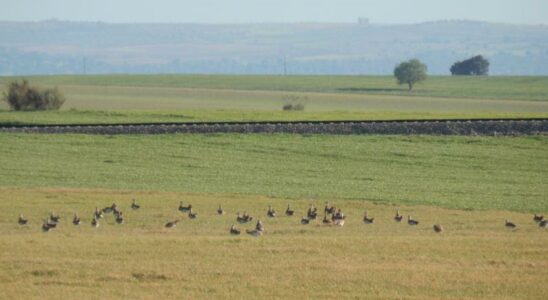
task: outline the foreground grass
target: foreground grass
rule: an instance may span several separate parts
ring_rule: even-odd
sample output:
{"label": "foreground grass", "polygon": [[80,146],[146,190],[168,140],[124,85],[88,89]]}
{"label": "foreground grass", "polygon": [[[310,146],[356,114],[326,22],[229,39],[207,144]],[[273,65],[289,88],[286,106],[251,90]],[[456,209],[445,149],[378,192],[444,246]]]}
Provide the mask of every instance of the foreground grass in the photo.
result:
{"label": "foreground grass", "polygon": [[415,205],[430,205],[463,209],[493,209],[529,212],[548,210],[547,186],[548,178],[548,139],[544,137],[502,137],[353,136],[261,134],[243,135],[234,134],[196,135],[189,134],[148,136],[43,135],[26,134],[0,134],[0,186],[37,187],[107,188],[113,189],[198,192],[203,193],[232,193],[292,198],[366,200],[377,203]]}
{"label": "foreground grass", "polygon": [[[308,199],[286,199],[224,194],[205,194],[53,189],[12,189],[0,188],[0,299],[43,298],[178,298],[193,299],[228,298],[319,298],[328,295],[339,298],[420,299],[454,298],[459,299],[544,299],[548,263],[546,231],[538,228],[529,214],[501,211],[472,212],[419,206],[400,208],[403,213],[409,213],[422,222],[416,228],[392,221],[395,207],[363,201],[334,200],[347,215],[347,223],[342,229],[314,224],[306,226],[299,225],[300,215],[312,201]],[[229,236],[227,232],[237,210],[246,210],[265,222],[266,234],[261,238]],[[126,224],[116,226],[109,214],[96,230],[89,226],[90,215],[95,207],[106,206],[117,202],[126,215]],[[40,232],[40,222],[52,209],[63,217],[59,228],[47,233]],[[298,212],[298,216],[266,219],[265,212],[269,203],[281,212],[289,202]],[[189,220],[175,210],[180,200],[193,204],[199,214],[198,220]],[[365,208],[377,219],[374,225],[364,225],[360,220]],[[68,222],[74,212],[79,212],[84,223],[78,228]],[[163,229],[163,223],[176,218],[183,219],[174,230]],[[22,212],[29,218],[29,225],[22,227],[16,224],[17,215]],[[142,207],[139,211],[129,211],[130,198],[136,196]],[[519,225],[517,230],[509,231],[504,228],[503,220],[509,218]],[[442,223],[447,231],[437,235],[430,229],[433,223]],[[215,209],[222,203],[229,214],[217,217]],[[240,225],[243,230],[255,224]]]}

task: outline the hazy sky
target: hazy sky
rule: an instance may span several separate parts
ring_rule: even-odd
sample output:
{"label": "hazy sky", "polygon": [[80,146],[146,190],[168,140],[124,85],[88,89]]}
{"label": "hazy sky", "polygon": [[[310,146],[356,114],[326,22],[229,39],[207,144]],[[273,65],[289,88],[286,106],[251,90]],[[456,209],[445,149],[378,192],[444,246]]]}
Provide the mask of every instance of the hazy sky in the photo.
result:
{"label": "hazy sky", "polygon": [[548,24],[548,0],[158,0],[150,1],[128,0],[0,0],[0,20],[34,21],[52,19],[84,21],[127,22],[167,22],[222,23],[277,22],[323,21],[330,22],[354,22],[359,16],[368,18],[374,23],[412,23],[448,19],[462,19],[523,24]]}

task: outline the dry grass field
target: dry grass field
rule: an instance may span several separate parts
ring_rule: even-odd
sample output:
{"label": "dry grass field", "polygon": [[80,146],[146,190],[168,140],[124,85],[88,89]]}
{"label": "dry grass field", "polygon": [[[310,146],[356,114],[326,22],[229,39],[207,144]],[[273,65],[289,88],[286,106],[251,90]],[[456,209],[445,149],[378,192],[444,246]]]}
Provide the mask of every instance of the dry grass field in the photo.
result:
{"label": "dry grass field", "polygon": [[[545,299],[548,270],[548,232],[534,224],[531,214],[502,211],[474,211],[452,210],[424,206],[398,207],[403,214],[410,214],[421,222],[415,227],[392,220],[396,207],[363,201],[333,200],[348,216],[344,228],[315,224],[303,225],[298,221],[311,202],[322,210],[323,202],[311,199],[289,199],[222,194],[200,194],[79,189],[30,189],[0,188],[0,299],[114,298],[141,299],[281,298],[426,299]],[[244,210],[265,223],[265,234],[260,237],[228,235],[229,226],[235,222],[235,212]],[[97,229],[89,224],[94,208],[107,206],[115,201],[125,213],[125,224],[115,224],[112,215],[106,215]],[[40,231],[41,220],[53,211],[62,217],[59,227],[46,233]],[[176,210],[180,200],[194,205],[198,219],[192,220]],[[361,220],[365,208],[375,219],[375,224],[365,225]],[[270,203],[279,211],[277,218],[266,218],[266,209]],[[292,218],[282,214],[288,202],[298,212]],[[80,213],[83,224],[74,227],[70,222],[74,212]],[[21,226],[16,223],[18,213],[24,213],[30,224]],[[163,223],[175,219],[181,220],[176,228],[166,229]],[[136,197],[141,208],[135,212],[129,209],[132,197]],[[510,219],[519,226],[514,230],[505,229],[504,219]],[[431,229],[434,223],[441,223],[445,229],[440,235]],[[215,212],[220,203],[228,213],[219,217]],[[253,222],[239,226],[241,230],[255,226]]]}

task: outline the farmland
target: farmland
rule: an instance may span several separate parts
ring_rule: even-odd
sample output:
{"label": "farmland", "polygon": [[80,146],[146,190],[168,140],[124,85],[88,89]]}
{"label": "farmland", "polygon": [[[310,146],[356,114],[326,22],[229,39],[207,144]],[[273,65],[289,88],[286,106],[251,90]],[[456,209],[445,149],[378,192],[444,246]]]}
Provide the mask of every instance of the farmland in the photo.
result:
{"label": "farmland", "polygon": [[[318,298],[322,297],[398,299],[543,299],[548,272],[547,231],[532,221],[532,213],[548,214],[548,139],[544,136],[504,137],[246,134],[101,135],[0,133],[0,299],[25,298],[124,298],[141,299],[164,298],[204,299],[217,298]],[[30,77],[31,82],[46,86],[58,85],[68,98],[61,111],[23,112],[0,111],[0,123],[95,123],[234,120],[300,120],[543,117],[548,116],[548,81],[545,77],[431,78],[411,94],[395,85],[391,77],[172,76],[168,75],[146,76],[111,75],[107,76],[54,76]],[[325,200],[341,208],[348,218],[344,227],[322,225],[319,219],[306,226],[299,223],[310,203],[322,210]],[[257,238],[245,234],[255,223],[237,225],[244,232],[239,237],[227,234],[237,212],[246,211],[265,222],[265,234]],[[126,217],[123,225],[115,224],[112,215],[106,215],[97,229],[90,226],[92,211],[117,202]],[[41,232],[40,225],[51,211],[61,215],[61,223],[49,232]],[[420,221],[418,227],[392,221],[396,208]],[[176,209],[180,201],[193,204],[199,218],[191,220]],[[305,102],[306,110],[286,112],[280,109],[288,100]],[[265,216],[268,205],[273,205],[280,215],[272,219]],[[367,225],[360,221],[367,209],[376,223]],[[79,227],[69,224],[73,214],[78,212],[83,222]],[[288,203],[297,211],[293,218],[282,214]],[[30,220],[28,225],[17,225],[17,216],[21,213]],[[166,221],[181,219],[176,228],[163,228]],[[446,228],[440,235],[432,230],[432,225],[440,223]],[[505,218],[517,223],[517,229],[504,228]],[[132,211],[129,206],[135,197],[142,208]],[[227,215],[219,216],[214,212],[221,203]],[[0,83],[5,85],[12,78],[2,77]]]}

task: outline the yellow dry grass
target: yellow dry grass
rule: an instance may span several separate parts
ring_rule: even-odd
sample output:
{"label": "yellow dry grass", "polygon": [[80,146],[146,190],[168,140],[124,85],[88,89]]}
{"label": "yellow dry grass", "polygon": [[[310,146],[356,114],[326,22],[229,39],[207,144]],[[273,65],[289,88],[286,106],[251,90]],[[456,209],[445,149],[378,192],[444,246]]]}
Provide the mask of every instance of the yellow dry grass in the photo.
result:
{"label": "yellow dry grass", "polygon": [[[529,214],[503,211],[460,211],[421,206],[399,207],[402,213],[411,215],[421,222],[416,228],[392,221],[396,207],[371,204],[366,201],[332,201],[348,215],[345,227],[322,226],[318,222],[304,227],[298,221],[310,203],[315,203],[321,211],[324,204],[310,199],[293,200],[235,195],[116,191],[84,189],[26,189],[0,188],[0,299],[90,299],[113,298],[142,299],[208,299],[212,298],[257,299],[291,298],[418,299],[542,299],[546,297],[546,280],[548,273],[548,232],[538,227]],[[245,235],[235,237],[228,234],[228,228],[235,220],[235,212],[244,210],[262,219],[266,228],[264,236],[257,238]],[[107,215],[96,230],[88,224],[94,208],[107,206],[115,201],[125,213],[126,224],[115,225],[112,215]],[[60,227],[47,233],[40,231],[41,221],[51,210],[62,216]],[[194,206],[199,215],[196,220],[190,220],[175,209],[181,200]],[[360,222],[365,208],[375,219],[375,224],[367,225]],[[84,224],[77,227],[69,223],[74,211],[80,214]],[[271,203],[280,215],[275,218],[266,218],[267,205]],[[177,227],[170,230],[163,228],[165,221],[181,218]],[[283,213],[288,201],[297,212],[296,216],[286,217]],[[510,219],[518,225],[517,230],[506,230],[503,219]],[[19,212],[29,219],[29,225],[21,226],[16,223]],[[136,197],[141,209],[135,212],[129,209],[132,197]],[[440,234],[434,233],[431,226],[440,222],[446,230]],[[216,215],[217,204],[222,204],[227,213],[223,216]],[[238,226],[243,229],[254,227],[254,223]]]}

